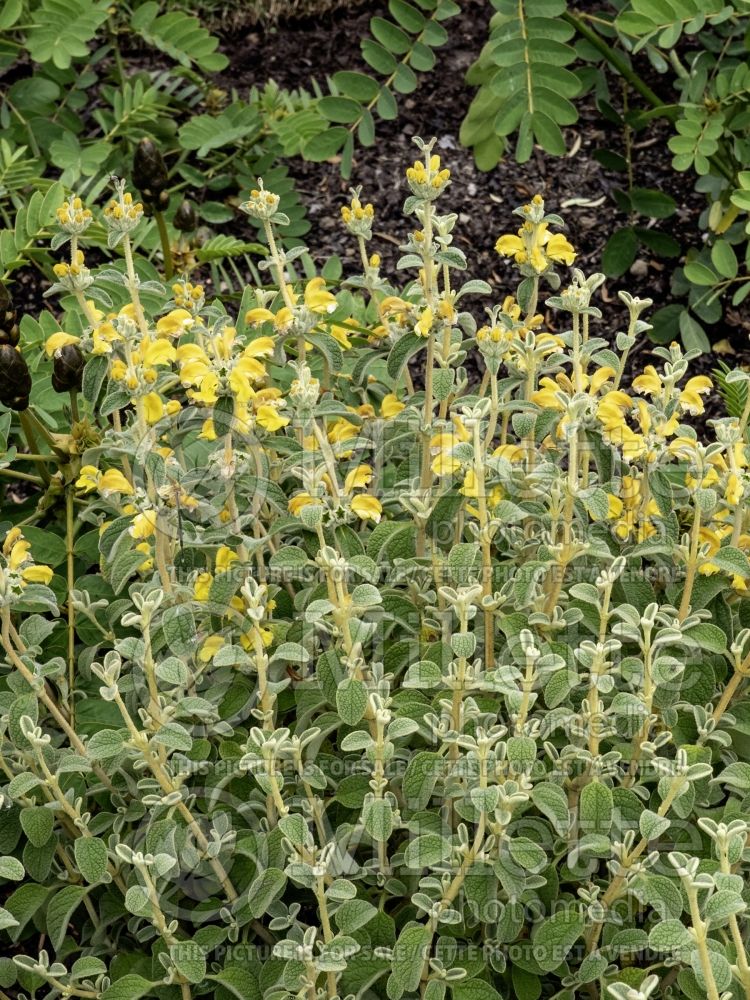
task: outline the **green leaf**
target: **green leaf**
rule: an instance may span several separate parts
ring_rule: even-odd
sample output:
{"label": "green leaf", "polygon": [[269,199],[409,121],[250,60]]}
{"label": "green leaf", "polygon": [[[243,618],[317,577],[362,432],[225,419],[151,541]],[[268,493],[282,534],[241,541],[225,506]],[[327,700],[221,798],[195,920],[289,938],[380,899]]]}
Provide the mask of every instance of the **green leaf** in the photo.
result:
{"label": "green leaf", "polygon": [[608,240],[602,255],[602,270],[610,277],[620,277],[627,271],[634,262],[638,247],[638,240],[633,227],[625,227],[616,231]]}
{"label": "green leaf", "polygon": [[727,785],[730,789],[744,794],[750,791],[750,764],[743,762],[736,762],[727,766],[719,775],[712,779],[712,783],[715,783]]}
{"label": "green leaf", "polygon": [[409,808],[417,810],[423,809],[428,805],[438,778],[442,776],[445,766],[441,755],[430,751],[420,751],[412,757],[402,779],[402,792],[405,802]]}
{"label": "green leaf", "polygon": [[587,833],[607,833],[612,825],[614,804],[611,789],[598,780],[594,780],[586,785],[581,791],[579,807],[579,821],[582,830]]}
{"label": "green leaf", "polygon": [[709,287],[717,284],[719,277],[709,267],[698,261],[693,261],[685,264],[684,269],[685,276],[694,284]]}
{"label": "green leaf", "polygon": [[56,952],[60,950],[70,921],[75,911],[89,890],[85,887],[73,885],[69,885],[58,891],[49,902],[46,915],[47,929],[53,947]]}
{"label": "green leaf", "polygon": [[376,799],[363,809],[363,822],[366,830],[376,842],[386,842],[393,831],[393,811],[390,801],[386,799]]}
{"label": "green leaf", "polygon": [[261,991],[256,978],[246,967],[238,965],[229,965],[214,975],[207,976],[207,978],[214,981],[218,984],[215,996],[216,1000],[226,1000],[229,996],[237,1000],[261,1000]]}
{"label": "green leaf", "polygon": [[445,860],[450,856],[451,850],[450,842],[445,838],[437,834],[426,834],[417,837],[408,844],[404,853],[404,863],[407,868],[421,869],[435,865]]}
{"label": "green leaf", "polygon": [[350,98],[357,102],[363,103],[371,101],[376,98],[380,88],[378,82],[368,75],[358,72],[340,71],[333,74],[332,81],[335,86],[343,96]]}
{"label": "green leaf", "polygon": [[411,46],[411,41],[408,35],[397,25],[381,17],[373,17],[370,22],[370,30],[377,41],[387,50],[396,55],[403,55],[408,52]]}
{"label": "green leaf", "polygon": [[394,345],[388,355],[387,367],[390,378],[395,382],[399,377],[408,360],[418,351],[426,346],[426,340],[412,333],[403,335]]}
{"label": "green leaf", "polygon": [[123,751],[126,734],[123,730],[101,729],[96,732],[89,738],[86,748],[87,754],[91,760],[96,762],[109,759],[116,756]]}
{"label": "green leaf", "polygon": [[20,813],[20,820],[23,830],[31,844],[36,847],[42,847],[51,838],[54,825],[55,816],[53,811],[43,806],[29,806],[22,809]]}
{"label": "green leaf", "polygon": [[205,979],[207,970],[205,952],[195,941],[186,940],[178,942],[170,946],[169,952],[171,960],[178,971],[189,983],[198,984]]}
{"label": "green leaf", "polygon": [[139,975],[135,974],[128,974],[112,982],[102,995],[100,1000],[138,1000],[152,992],[153,984]]}
{"label": "green leaf", "polygon": [[505,1000],[502,996],[496,989],[483,979],[470,979],[460,980],[453,985],[452,992],[454,1000]]}
{"label": "green leaf", "polygon": [[22,863],[14,857],[10,856],[2,856],[0,859],[0,878],[11,881],[21,881],[24,877],[24,868]]}
{"label": "green leaf", "polygon": [[406,925],[401,931],[393,951],[392,970],[388,985],[388,995],[391,1000],[398,1000],[404,992],[411,993],[416,991],[420,983],[422,968],[431,936],[424,926]]}
{"label": "green leaf", "polygon": [[350,726],[355,726],[364,716],[368,701],[367,689],[362,681],[356,678],[348,677],[343,680],[339,686],[336,695],[336,701],[337,709],[343,722]]}
{"label": "green leaf", "polygon": [[358,898],[346,901],[335,911],[335,922],[341,932],[349,935],[367,925],[378,913],[378,908],[366,900]]}
{"label": "green leaf", "polygon": [[358,121],[362,113],[362,107],[358,102],[347,97],[333,96],[325,96],[318,101],[318,108],[321,114],[328,120],[335,123],[351,124]]}
{"label": "green leaf", "polygon": [[305,159],[312,162],[322,162],[330,159],[338,153],[349,135],[348,130],[342,126],[330,127],[309,139],[303,146],[302,154]]}
{"label": "green leaf", "polygon": [[585,922],[579,911],[566,909],[559,911],[536,927],[532,935],[535,959],[543,972],[550,972],[560,966],[577,939],[584,932]]}
{"label": "green leaf", "polygon": [[680,315],[679,320],[679,327],[683,344],[686,350],[698,350],[705,353],[710,352],[711,348],[710,342],[702,327],[687,311],[683,311]]}
{"label": "green leaf", "polygon": [[74,843],[74,852],[76,863],[81,874],[88,883],[92,884],[101,881],[107,870],[108,862],[107,847],[103,840],[95,837],[83,836],[76,839]]}
{"label": "green leaf", "polygon": [[196,625],[194,616],[190,608],[184,605],[176,605],[166,609],[162,619],[162,627],[165,638],[172,652],[178,656],[191,655],[195,650]]}
{"label": "green leaf", "polygon": [[511,857],[524,870],[535,872],[541,871],[548,863],[547,855],[543,848],[528,838],[520,837],[514,837],[509,842],[508,846]]}
{"label": "green leaf", "polygon": [[566,834],[570,824],[570,812],[567,797],[561,787],[550,782],[543,782],[534,786],[532,793],[532,800],[534,804],[552,823],[557,833],[561,835]]}
{"label": "green leaf", "polygon": [[702,648],[710,652],[722,654],[726,651],[727,643],[727,638],[724,632],[718,627],[709,623],[704,622],[684,630],[684,636]]}
{"label": "green leaf", "polygon": [[273,901],[281,895],[287,882],[287,878],[283,871],[277,868],[269,868],[259,873],[248,890],[247,901],[252,916],[257,919],[264,915]]}
{"label": "green leaf", "polygon": [[718,273],[724,278],[731,279],[737,276],[739,267],[737,257],[733,248],[726,240],[718,240],[711,249],[711,260]]}
{"label": "green leaf", "polygon": [[670,217],[676,210],[676,203],[674,199],[661,191],[643,188],[633,188],[629,193],[632,206],[640,214],[654,218],[661,219]]}
{"label": "green leaf", "polygon": [[750,577],[750,562],[745,554],[740,550],[731,546],[724,546],[711,556],[711,562],[716,565],[723,571],[733,576],[736,575],[744,579]]}
{"label": "green leaf", "polygon": [[693,945],[693,940],[687,928],[679,920],[664,920],[654,926],[649,935],[649,947],[658,952],[665,952],[680,951],[684,949],[690,950]]}

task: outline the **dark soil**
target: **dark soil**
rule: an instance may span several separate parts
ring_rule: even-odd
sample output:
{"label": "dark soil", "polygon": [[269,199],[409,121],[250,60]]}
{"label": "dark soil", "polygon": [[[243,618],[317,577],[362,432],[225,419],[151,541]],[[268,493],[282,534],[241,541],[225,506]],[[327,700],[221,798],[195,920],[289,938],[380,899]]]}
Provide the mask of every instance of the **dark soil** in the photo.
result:
{"label": "dark soil", "polygon": [[[341,226],[340,211],[351,185],[363,185],[363,196],[376,206],[376,225],[371,247],[391,266],[409,226],[402,213],[405,190],[404,168],[416,157],[412,136],[437,137],[437,147],[454,178],[442,204],[460,215],[455,231],[456,244],[466,253],[471,276],[488,279],[499,297],[516,284],[513,269],[493,251],[499,234],[516,230],[518,221],[511,210],[537,192],[543,195],[549,209],[565,216],[570,240],[580,253],[576,262],[587,274],[601,269],[602,250],[613,232],[630,221],[617,207],[613,193],[628,186],[626,174],[604,168],[594,155],[598,149],[625,153],[623,129],[603,118],[593,93],[577,101],[580,117],[576,125],[565,130],[569,154],[552,158],[537,147],[530,161],[519,166],[511,154],[487,174],[476,169],[471,151],[459,145],[459,131],[473,94],[463,77],[485,41],[492,6],[484,0],[465,0],[462,14],[445,23],[450,40],[439,52],[439,70],[420,76],[420,89],[408,96],[399,96],[399,119],[377,122],[377,145],[356,151],[351,181],[342,180],[337,162],[311,163],[295,160],[291,168],[313,224],[306,240],[314,259],[322,262],[334,252],[354,271],[359,267],[355,246]],[[353,11],[338,11],[316,19],[285,23],[274,29],[254,28],[237,46],[228,39],[225,50],[232,60],[231,85],[239,88],[262,83],[269,77],[292,89],[341,69],[367,69],[359,50],[360,39],[367,36],[370,16],[387,13],[387,3],[371,2]],[[654,225],[678,239],[684,251],[701,241],[700,217],[706,199],[693,190],[693,175],[673,172],[666,145],[672,126],[657,120],[633,136],[633,185],[659,189],[676,199],[677,213],[659,224],[638,218],[638,225]],[[618,288],[654,300],[654,310],[673,301],[669,279],[677,261],[661,259],[644,250],[624,277],[607,281],[599,293],[603,319],[598,331],[609,338],[628,321],[626,311],[617,297]],[[744,311],[728,308],[723,323],[708,332],[714,342],[727,339],[737,355],[732,362],[750,359],[747,343],[750,326],[750,299]],[[616,108],[623,106],[619,80],[610,80],[610,102]],[[693,363],[696,370],[707,371],[716,365],[716,355],[706,354]],[[668,78],[657,77],[648,82],[667,99]],[[653,344],[644,338],[639,350],[647,355]]]}

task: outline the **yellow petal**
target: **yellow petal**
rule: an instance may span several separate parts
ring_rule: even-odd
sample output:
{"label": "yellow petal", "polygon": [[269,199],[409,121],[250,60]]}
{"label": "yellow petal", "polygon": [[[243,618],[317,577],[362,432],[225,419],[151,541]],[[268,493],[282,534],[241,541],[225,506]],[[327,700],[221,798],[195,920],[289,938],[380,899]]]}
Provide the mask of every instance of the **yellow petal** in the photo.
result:
{"label": "yellow petal", "polygon": [[205,663],[213,659],[224,644],[225,640],[222,636],[211,636],[205,640],[199,653],[199,659]]}
{"label": "yellow petal", "polygon": [[44,584],[45,585],[49,584],[54,574],[53,569],[45,565],[32,565],[22,570],[21,574],[23,579],[27,582]]}
{"label": "yellow petal", "polygon": [[61,331],[53,334],[45,341],[45,351],[50,358],[55,351],[63,347],[79,343],[80,338]]}
{"label": "yellow petal", "polygon": [[164,414],[164,404],[159,394],[155,392],[151,392],[143,398],[145,420],[150,424],[154,424],[161,420]]}
{"label": "yellow petal", "polygon": [[111,469],[102,474],[98,482],[98,488],[101,493],[115,492],[123,494],[131,494],[134,492],[133,488],[121,471],[115,469]]}
{"label": "yellow petal", "polygon": [[344,485],[344,491],[349,494],[356,488],[362,488],[368,486],[372,478],[372,469],[369,465],[363,464],[349,471],[346,477]]}
{"label": "yellow petal", "polygon": [[289,424],[291,418],[281,415],[277,409],[269,404],[263,404],[257,410],[256,417],[258,424],[265,429],[271,432],[278,430]]}
{"label": "yellow petal", "polygon": [[363,520],[372,520],[379,523],[382,513],[382,505],[377,498],[367,495],[357,495],[351,501],[350,506],[353,512]]}

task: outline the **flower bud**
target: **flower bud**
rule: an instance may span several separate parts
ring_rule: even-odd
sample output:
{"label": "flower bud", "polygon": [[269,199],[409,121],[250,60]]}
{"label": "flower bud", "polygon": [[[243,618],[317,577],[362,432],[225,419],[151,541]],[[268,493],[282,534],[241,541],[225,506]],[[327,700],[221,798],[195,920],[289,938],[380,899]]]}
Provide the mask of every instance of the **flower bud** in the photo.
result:
{"label": "flower bud", "polygon": [[176,229],[181,232],[192,232],[197,228],[198,222],[197,214],[194,205],[186,199],[181,202],[176,212],[173,220],[173,224]]}
{"label": "flower bud", "polygon": [[31,388],[31,376],[26,362],[20,353],[13,347],[7,344],[0,344],[0,403],[13,410],[22,411],[28,407]]}
{"label": "flower bud", "polygon": [[55,391],[59,393],[70,391],[81,391],[82,378],[85,359],[80,349],[75,344],[69,344],[57,350],[54,355],[53,364],[52,385]]}
{"label": "flower bud", "polygon": [[151,208],[161,210],[168,204],[169,196],[165,189],[168,184],[168,174],[165,162],[160,151],[154,142],[148,138],[144,138],[139,142],[134,155],[132,177],[133,183],[140,191],[144,202]]}
{"label": "flower bud", "polygon": [[17,322],[17,313],[11,296],[8,290],[2,282],[0,282],[0,344],[7,344],[14,347],[18,344],[19,336],[19,330]]}

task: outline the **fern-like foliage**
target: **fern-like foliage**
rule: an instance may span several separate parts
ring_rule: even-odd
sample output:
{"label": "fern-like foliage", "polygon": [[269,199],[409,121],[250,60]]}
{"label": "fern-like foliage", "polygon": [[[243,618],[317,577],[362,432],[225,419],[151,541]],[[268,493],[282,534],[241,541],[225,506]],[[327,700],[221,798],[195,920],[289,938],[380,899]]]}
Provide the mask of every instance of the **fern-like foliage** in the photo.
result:
{"label": "fern-like foliage", "polygon": [[0,139],[0,197],[11,195],[37,180],[39,164],[38,160],[29,154],[28,148],[24,146],[15,147],[5,139]]}
{"label": "fern-like foliage", "polygon": [[75,59],[85,57],[88,53],[88,43],[92,41],[99,27],[107,20],[110,5],[108,0],[42,0],[41,4],[30,12],[31,27],[26,37],[26,47],[32,60],[38,63],[52,62],[59,69],[68,69]]}
{"label": "fern-like foliage", "polygon": [[154,0],[150,0],[135,11],[129,25],[150,44],[161,50],[184,66],[189,67],[194,64],[206,72],[218,72],[226,68],[228,61],[225,55],[217,52],[218,39],[202,26],[198,19],[181,11],[170,11],[163,14],[159,14],[159,4]]}
{"label": "fern-like foliage", "polygon": [[30,259],[37,257],[43,258],[47,253],[46,249],[37,246],[38,240],[49,235],[48,229],[53,221],[57,208],[62,204],[65,194],[65,190],[62,184],[58,182],[51,185],[45,193],[37,191],[32,194],[27,204],[18,210],[14,227],[0,230],[0,280],[6,280],[13,271],[22,266]]}
{"label": "fern-like foliage", "polygon": [[636,52],[650,43],[667,50],[675,46],[683,33],[691,35],[700,31],[708,23],[715,23],[724,19],[731,10],[723,0],[631,0],[617,17],[615,24],[619,33],[637,39],[632,49]]}
{"label": "fern-like foliage", "polygon": [[535,141],[553,155],[563,155],[566,149],[561,126],[573,124],[577,119],[577,111],[571,100],[582,90],[579,78],[567,68],[575,58],[575,50],[569,44],[575,29],[563,19],[567,6],[565,0],[492,0],[497,12],[492,19],[489,40],[468,75],[469,82],[480,86],[461,129],[461,142],[474,148],[477,165],[484,170],[494,167],[504,152],[508,136],[517,131],[516,158],[521,163],[529,159]]}
{"label": "fern-like foliage", "polygon": [[375,16],[370,19],[370,36],[361,41],[362,57],[374,74],[350,70],[335,73],[327,80],[329,93],[321,95],[316,105],[319,127],[314,131],[314,120],[308,113],[303,122],[311,134],[300,147],[305,160],[322,161],[340,155],[342,176],[350,176],[355,145],[370,146],[375,142],[376,119],[391,120],[398,116],[398,95],[412,93],[418,86],[418,73],[432,70],[436,63],[435,49],[447,43],[448,33],[442,23],[460,12],[460,7],[452,0],[416,0],[416,4],[400,0],[389,0],[389,18]]}
{"label": "fern-like foliage", "polygon": [[740,418],[747,404],[748,392],[748,382],[746,378],[735,379],[729,378],[734,370],[724,362],[719,360],[717,368],[713,369],[714,380],[720,395],[724,401],[727,413],[731,417]]}

